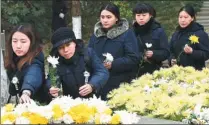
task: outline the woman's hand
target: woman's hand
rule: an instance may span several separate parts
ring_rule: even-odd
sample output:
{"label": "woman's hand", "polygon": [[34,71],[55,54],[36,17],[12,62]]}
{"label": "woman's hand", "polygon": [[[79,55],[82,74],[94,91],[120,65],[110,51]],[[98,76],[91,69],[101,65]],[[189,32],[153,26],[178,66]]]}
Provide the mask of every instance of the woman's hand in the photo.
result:
{"label": "woman's hand", "polygon": [[186,44],[184,48],[184,52],[187,54],[191,54],[193,51],[193,49],[189,46]]}
{"label": "woman's hand", "polygon": [[51,87],[49,90],[49,93],[54,97],[58,97],[58,93],[60,90],[60,89],[55,87]]}
{"label": "woman's hand", "polygon": [[105,68],[110,69],[111,69],[112,63],[110,62],[105,62],[107,63],[103,63]]}
{"label": "woman's hand", "polygon": [[30,90],[23,90],[22,94],[19,100],[20,103],[31,103],[31,98],[30,97],[31,93]]}
{"label": "woman's hand", "polygon": [[92,93],[93,89],[91,85],[90,84],[86,84],[82,86],[79,88],[79,93],[81,96],[85,96],[91,93]]}

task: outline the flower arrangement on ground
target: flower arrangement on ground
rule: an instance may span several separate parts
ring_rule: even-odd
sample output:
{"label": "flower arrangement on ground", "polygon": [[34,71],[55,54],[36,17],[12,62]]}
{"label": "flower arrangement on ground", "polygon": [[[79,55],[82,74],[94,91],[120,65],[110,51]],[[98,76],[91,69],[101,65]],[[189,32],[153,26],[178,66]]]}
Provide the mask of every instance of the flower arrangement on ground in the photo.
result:
{"label": "flower arrangement on ground", "polygon": [[73,99],[69,96],[60,96],[56,98],[48,105],[42,106],[38,106],[34,101],[30,104],[18,104],[16,107],[12,104],[8,104],[1,108],[1,124],[53,124],[57,123],[74,124],[136,124],[140,118],[138,117],[136,113],[131,113],[124,110],[118,111],[112,111],[107,104],[106,101],[102,101],[102,100],[95,97],[88,99],[83,99],[79,98]]}
{"label": "flower arrangement on ground", "polygon": [[110,99],[107,103],[112,107],[110,108],[136,112],[140,115],[148,116],[158,118],[168,119],[170,120],[181,121],[184,119],[189,119],[195,106],[198,104],[205,108],[209,108],[209,93],[208,95],[209,89],[209,69],[205,67],[202,71],[198,71],[191,67],[180,67],[175,64],[172,68],[161,69],[158,71],[156,71],[152,74],[146,74],[138,79],[134,80],[132,84],[122,84],[119,88],[114,90],[110,92],[108,96]]}

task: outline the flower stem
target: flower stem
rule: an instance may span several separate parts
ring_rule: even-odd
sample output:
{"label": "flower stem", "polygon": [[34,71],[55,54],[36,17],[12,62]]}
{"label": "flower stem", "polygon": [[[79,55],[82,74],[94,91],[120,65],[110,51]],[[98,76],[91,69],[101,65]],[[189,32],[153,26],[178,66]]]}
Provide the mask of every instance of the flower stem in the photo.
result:
{"label": "flower stem", "polygon": [[177,60],[177,62],[180,62],[180,58],[181,54],[185,51],[180,51],[182,52],[178,55]]}

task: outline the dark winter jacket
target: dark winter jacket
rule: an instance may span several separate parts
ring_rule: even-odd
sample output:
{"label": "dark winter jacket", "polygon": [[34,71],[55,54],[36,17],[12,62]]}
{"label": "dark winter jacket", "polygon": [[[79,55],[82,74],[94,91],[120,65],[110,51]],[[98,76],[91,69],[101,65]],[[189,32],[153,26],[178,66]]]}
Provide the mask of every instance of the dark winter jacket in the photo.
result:
{"label": "dark winter jacket", "polygon": [[[10,94],[14,96],[15,95],[18,93],[19,93],[20,97],[23,90],[30,90],[31,92],[31,98],[33,99],[37,99],[41,90],[40,88],[43,86],[45,78],[44,77],[44,55],[41,51],[33,60],[31,64],[25,63],[27,64],[24,64],[21,70],[22,71],[14,70],[7,70],[8,77],[10,81],[9,92]],[[19,91],[16,91],[14,84],[12,84],[12,81],[14,77],[17,77],[18,79],[18,85]],[[15,60],[19,60],[17,56]],[[44,96],[43,94],[42,96]]]}
{"label": "dark winter jacket", "polygon": [[[94,51],[90,48],[88,48],[87,51],[88,56],[83,54],[87,54],[84,52],[85,50],[81,53],[75,54],[71,59],[67,60],[62,57],[60,58],[60,62],[57,68],[58,73],[60,80],[60,81],[62,84],[63,90],[63,94],[72,96],[73,98],[80,97],[81,97],[79,94],[79,87],[83,86],[85,84],[85,80],[84,73],[86,70],[90,73],[90,77],[89,78],[88,83],[93,85],[95,87],[94,94],[97,94],[100,90],[106,83],[109,77],[109,73],[108,72],[105,68],[100,60],[96,55]],[[89,57],[88,61],[87,62],[84,58],[87,56]],[[90,95],[86,96],[89,97],[89,96]]]}
{"label": "dark winter jacket", "polygon": [[[179,27],[177,27],[177,29],[175,33],[172,36],[170,44],[170,48],[172,55],[171,59],[172,58],[173,58],[177,59],[178,63],[177,63],[178,65],[187,66],[192,66],[197,69],[201,69],[205,66],[205,62],[208,58],[209,60],[209,40],[208,35],[204,30],[203,26],[195,22],[192,22],[189,26],[183,29]],[[194,35],[200,38],[198,39],[199,43],[194,44],[190,44],[189,36]],[[183,52],[183,49],[186,44],[188,44],[193,50],[192,54],[187,54]],[[183,53],[181,54],[180,54],[181,52]]]}
{"label": "dark winter jacket", "polygon": [[121,83],[126,82],[130,83],[133,78],[134,78],[136,74],[137,64],[139,60],[139,53],[136,36],[132,30],[129,30],[129,25],[127,20],[123,19],[118,23],[118,24],[114,26],[106,32],[103,30],[101,22],[99,22],[95,24],[94,33],[91,37],[89,43],[89,47],[93,48],[98,56],[99,56],[100,60],[104,61],[105,57],[104,59],[103,53],[110,53],[114,58],[111,69],[109,70],[110,74],[110,77],[107,83],[102,90],[100,94],[102,97],[102,99],[106,99],[106,96],[108,92],[114,89],[118,88]]}
{"label": "dark winter jacket", "polygon": [[[161,67],[162,63],[162,61],[167,60],[170,54],[169,50],[168,39],[164,30],[158,22],[157,22],[152,18],[151,18],[148,23],[142,26],[138,25],[138,24],[136,21],[133,25],[133,29],[136,35],[138,40],[139,50],[142,53],[149,50],[153,51],[153,55],[150,59],[149,57],[148,60],[150,62],[142,61],[144,62],[139,62],[139,72],[138,76],[140,76],[146,73],[151,73],[156,70],[157,70]],[[146,44],[150,44],[151,46],[152,47],[147,47]]]}

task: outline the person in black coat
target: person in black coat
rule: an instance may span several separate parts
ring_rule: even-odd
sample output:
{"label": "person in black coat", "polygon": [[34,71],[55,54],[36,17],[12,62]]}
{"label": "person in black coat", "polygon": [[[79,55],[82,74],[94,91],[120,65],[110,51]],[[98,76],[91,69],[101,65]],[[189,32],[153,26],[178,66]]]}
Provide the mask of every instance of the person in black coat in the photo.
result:
{"label": "person in black coat", "polygon": [[[88,46],[94,49],[96,53],[104,64],[105,67],[109,70],[110,76],[109,80],[100,93],[101,97],[103,100],[107,100],[107,95],[110,91],[119,87],[119,85],[125,82],[127,83],[131,83],[132,79],[135,78],[137,70],[136,70],[138,65],[137,65],[140,58],[136,37],[133,31],[129,29],[129,24],[127,20],[125,19],[121,19],[120,17],[119,8],[115,5],[111,3],[109,3],[101,8],[100,13],[100,21],[96,23],[94,29],[94,33],[91,37],[89,41],[89,45]],[[108,59],[104,56],[108,53],[112,58],[111,61],[107,61]]]}
{"label": "person in black coat", "polygon": [[19,99],[20,103],[28,103],[33,99],[37,99],[42,97],[45,95],[39,95],[40,92],[41,94],[41,90],[40,90],[43,85],[44,77],[44,56],[42,50],[42,43],[37,33],[33,27],[29,24],[23,24],[25,25],[20,25],[14,28],[11,34],[7,43],[6,44],[5,63],[4,63],[7,74],[10,81],[9,90],[9,92],[11,96],[15,96],[16,95],[21,97]]}
{"label": "person in black coat", "polygon": [[64,0],[52,0],[52,30],[53,32],[57,30],[57,29],[61,27],[65,27],[67,26],[66,21],[66,16],[67,10],[66,1]]}
{"label": "person in black coat", "polygon": [[[53,47],[51,53],[52,56],[59,57],[59,63],[57,67],[57,73],[63,89],[63,95],[69,95],[75,98],[79,97],[86,98],[90,97],[94,94],[98,95],[97,94],[102,88],[106,83],[109,77],[109,73],[108,72],[102,64],[102,63],[95,53],[91,48],[84,48],[83,41],[75,38],[74,32],[70,29],[66,27],[61,27],[55,31],[52,37],[51,41],[53,45]],[[54,87],[50,87],[50,94],[53,96],[58,96],[59,88]],[[88,78],[84,77],[84,73],[90,73]]]}
{"label": "person in black coat", "polygon": [[[208,35],[204,30],[203,26],[196,22],[195,21],[195,12],[193,7],[189,5],[186,5],[180,9],[178,19],[179,26],[177,26],[176,30],[172,36],[170,44],[170,49],[172,54],[171,59],[171,65],[177,64],[183,66],[192,66],[196,69],[200,70],[205,66],[205,62],[209,57],[209,40]],[[191,43],[192,36],[195,42],[197,43]]]}
{"label": "person in black coat", "polygon": [[161,66],[163,61],[167,59],[168,59],[170,53],[169,52],[168,39],[164,30],[161,26],[155,19],[156,13],[154,8],[150,5],[146,3],[138,3],[133,10],[133,13],[136,20],[133,24],[133,29],[136,35],[138,40],[139,50],[143,55],[143,59],[139,64],[139,68],[137,76],[141,77],[140,76],[146,73],[153,73],[153,71],[158,70]]}

